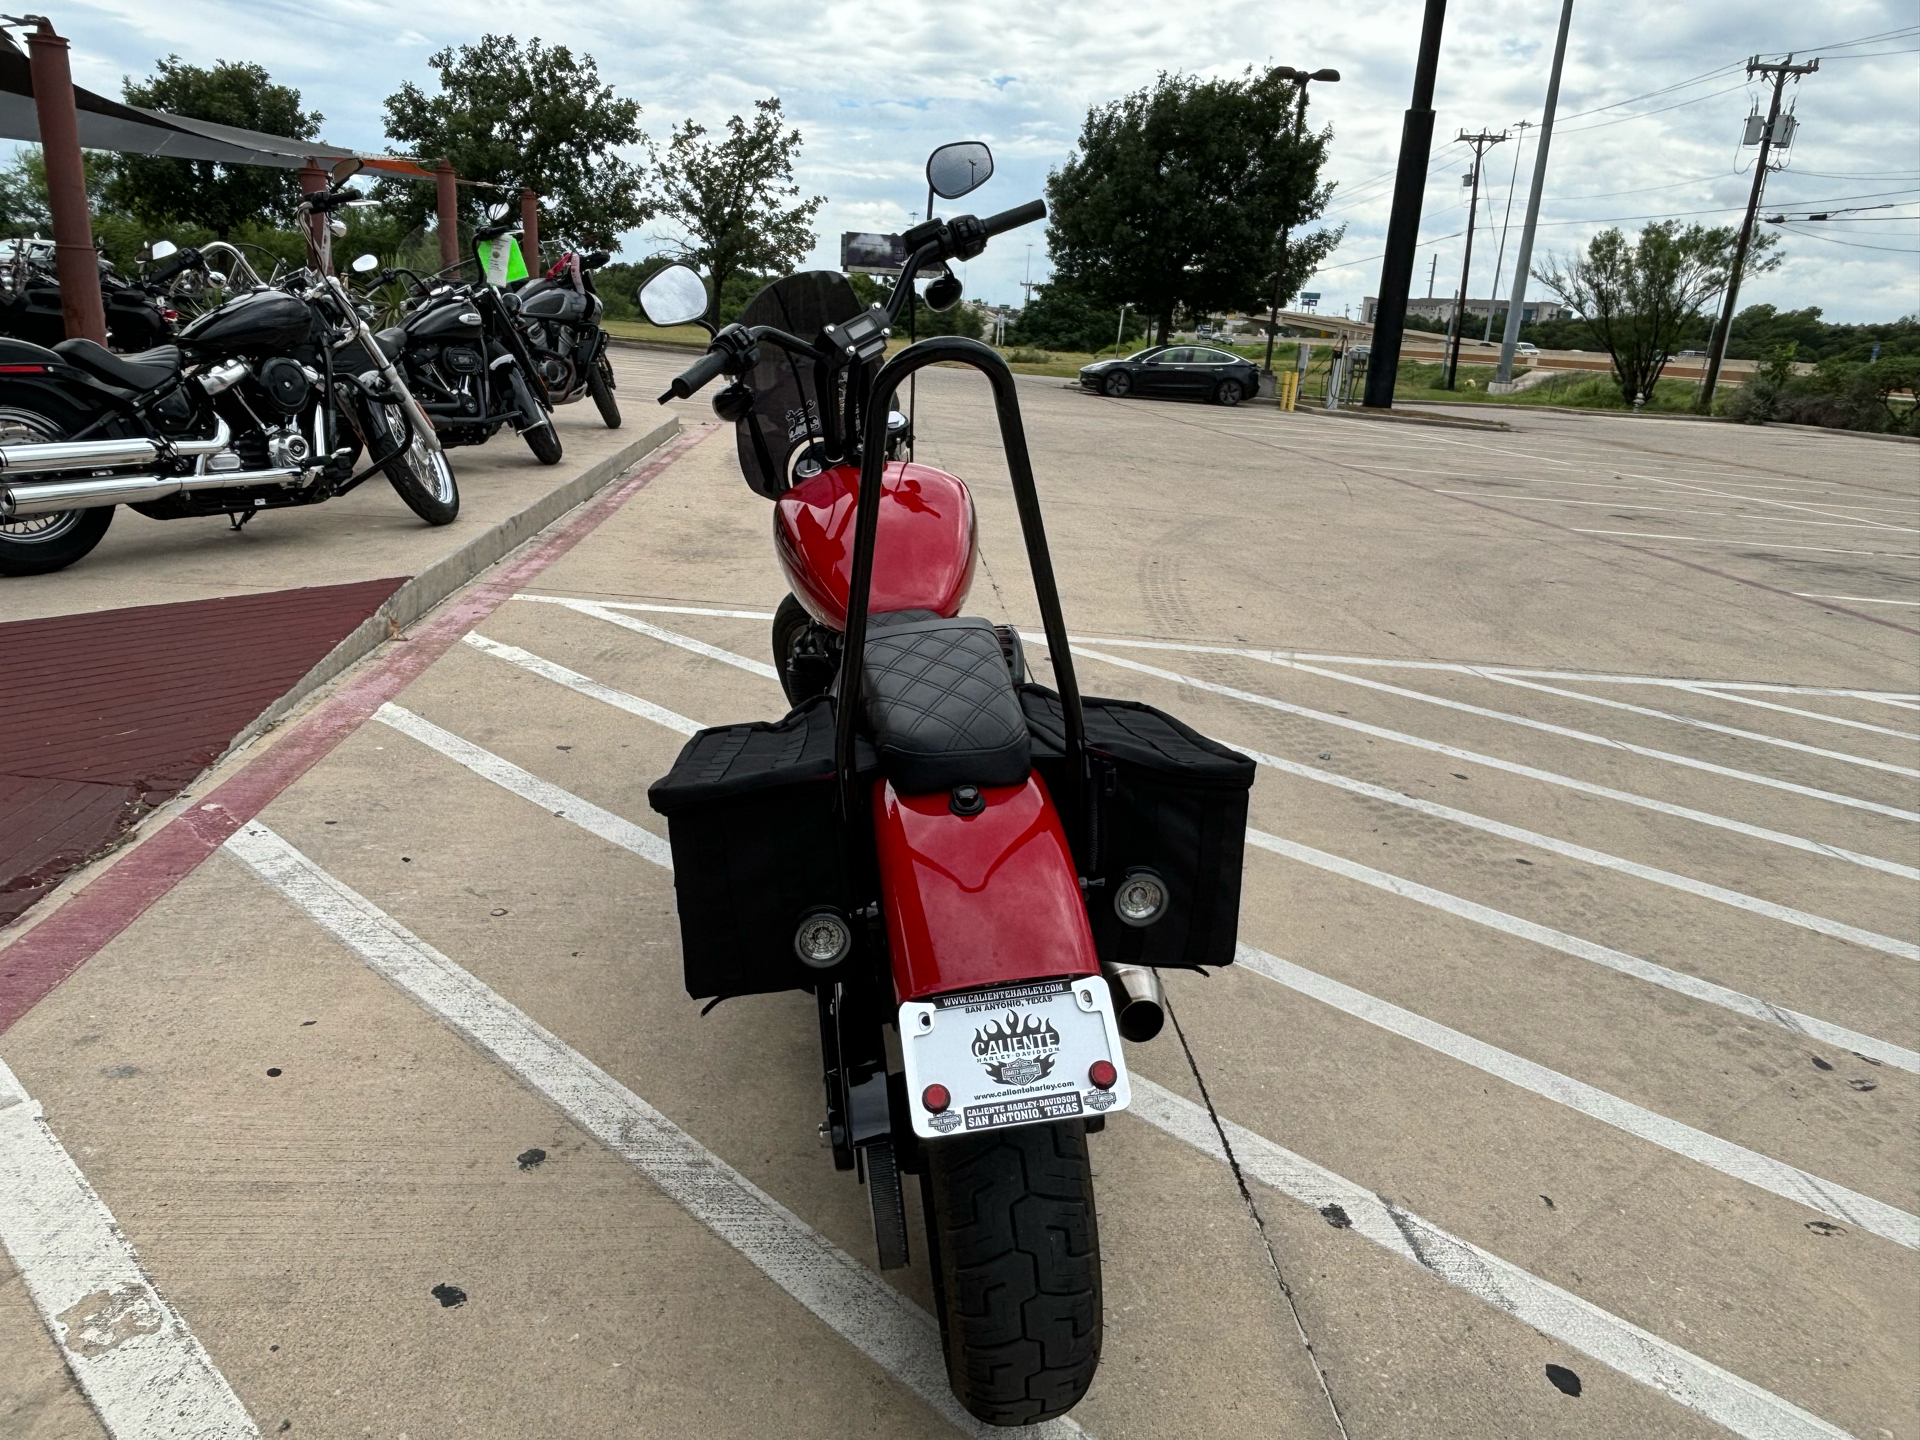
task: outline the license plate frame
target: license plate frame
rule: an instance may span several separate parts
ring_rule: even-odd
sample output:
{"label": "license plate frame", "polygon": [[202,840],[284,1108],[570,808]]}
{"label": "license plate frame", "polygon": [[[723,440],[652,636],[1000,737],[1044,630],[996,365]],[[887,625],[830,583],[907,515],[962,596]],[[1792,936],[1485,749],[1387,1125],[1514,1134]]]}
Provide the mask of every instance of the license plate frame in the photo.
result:
{"label": "license plate frame", "polygon": [[[1129,1108],[1130,1088],[1111,992],[1103,977],[1040,980],[905,1002],[898,1011],[909,1113],[914,1133],[925,1140],[1074,1118],[1093,1118]],[[926,1086],[943,1084],[952,1096],[948,1108],[937,1114],[926,1110],[922,1097]],[[1115,1085],[1103,1090],[1091,1084],[1087,1071],[1098,1060],[1110,1061],[1116,1072]]]}

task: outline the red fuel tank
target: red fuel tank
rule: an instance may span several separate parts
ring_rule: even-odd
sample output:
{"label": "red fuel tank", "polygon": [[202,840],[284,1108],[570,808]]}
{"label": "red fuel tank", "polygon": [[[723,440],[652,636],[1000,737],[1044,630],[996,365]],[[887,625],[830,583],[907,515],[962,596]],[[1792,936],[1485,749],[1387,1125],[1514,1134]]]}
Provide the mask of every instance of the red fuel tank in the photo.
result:
{"label": "red fuel tank", "polygon": [[946,992],[1046,978],[1073,978],[1098,973],[1099,964],[1068,843],[1043,782],[1031,776],[1023,786],[984,789],[985,810],[965,818],[951,813],[948,794],[900,796],[888,782],[875,786],[873,802],[876,840],[896,999],[901,1002]]}
{"label": "red fuel tank", "polygon": [[[922,608],[947,618],[957,614],[971,587],[976,559],[975,515],[970,493],[958,478],[928,466],[890,461],[884,468],[870,607],[871,614]],[[845,628],[859,476],[858,468],[842,464],[802,481],[781,495],[775,504],[774,531],[777,556],[794,594],[816,621],[837,631]]]}

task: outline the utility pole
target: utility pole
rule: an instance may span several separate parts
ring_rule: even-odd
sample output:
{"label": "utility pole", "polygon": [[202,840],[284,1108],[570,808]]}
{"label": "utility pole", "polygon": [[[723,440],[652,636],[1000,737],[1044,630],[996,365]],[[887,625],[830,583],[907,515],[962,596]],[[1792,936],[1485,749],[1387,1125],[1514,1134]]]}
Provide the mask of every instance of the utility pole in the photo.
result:
{"label": "utility pole", "polygon": [[[1340,81],[1340,74],[1336,69],[1324,68],[1312,73],[1298,67],[1277,67],[1275,74],[1295,82],[1297,95],[1294,135],[1296,142],[1304,135],[1304,120],[1307,102],[1307,87],[1310,81],[1329,83]],[[1273,296],[1270,305],[1270,317],[1263,373],[1272,374],[1272,359],[1278,308],[1284,297],[1282,291],[1290,226],[1282,225],[1277,238]]]}
{"label": "utility pole", "polygon": [[1496,269],[1490,293],[1490,303],[1485,329],[1482,337],[1483,341],[1490,341],[1499,290],[1500,276],[1504,261],[1504,252],[1511,216],[1514,193],[1517,186],[1517,171],[1524,142],[1524,130],[1531,127],[1531,122],[1523,120],[1516,123],[1521,134],[1514,153],[1515,157],[1496,258]]}
{"label": "utility pole", "polygon": [[1433,288],[1437,271],[1438,251],[1430,259],[1430,269],[1429,284],[1426,299],[1433,299]]}
{"label": "utility pole", "polygon": [[1473,242],[1477,219],[1477,200],[1484,150],[1511,137],[1504,131],[1497,135],[1484,131],[1471,136],[1462,130],[1456,138],[1471,145],[1474,153],[1472,168],[1466,178],[1471,187],[1470,207],[1460,291],[1456,299],[1456,316],[1444,379],[1444,388],[1454,390],[1460,349],[1466,320],[1465,307],[1470,297],[1469,280]]}
{"label": "utility pole", "polygon": [[1562,9],[1537,146],[1534,171],[1520,245],[1500,356],[1493,385],[1504,391],[1511,388],[1513,357],[1520,329],[1533,245],[1541,199],[1574,0],[1563,0]]}
{"label": "utility pole", "polygon": [[1707,366],[1698,403],[1700,414],[1710,412],[1738,298],[1739,287],[1769,166],[1770,154],[1780,133],[1779,123],[1784,86],[1789,77],[1796,79],[1819,70],[1818,58],[1795,66],[1790,53],[1782,63],[1761,62],[1757,55],[1748,61],[1747,78],[1772,76],[1773,89],[1768,116],[1759,136],[1759,149],[1749,201],[1738,238],[1726,288],[1722,312],[1709,347]]}
{"label": "utility pole", "polygon": [[1411,104],[1404,117],[1394,195],[1379,286],[1372,347],[1363,404],[1369,408],[1391,408],[1409,296],[1434,123],[1432,102],[1447,0],[1426,0]]}

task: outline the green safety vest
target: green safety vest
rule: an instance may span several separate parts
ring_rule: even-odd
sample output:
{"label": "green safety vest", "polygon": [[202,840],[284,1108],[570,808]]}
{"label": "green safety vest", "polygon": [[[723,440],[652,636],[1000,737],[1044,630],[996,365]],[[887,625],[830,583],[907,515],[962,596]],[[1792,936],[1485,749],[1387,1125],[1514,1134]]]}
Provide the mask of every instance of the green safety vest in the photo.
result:
{"label": "green safety vest", "polygon": [[497,289],[512,281],[527,278],[529,273],[516,237],[509,235],[500,238],[506,242],[504,250],[497,251],[493,248],[499,241],[476,241],[476,252],[487,283]]}

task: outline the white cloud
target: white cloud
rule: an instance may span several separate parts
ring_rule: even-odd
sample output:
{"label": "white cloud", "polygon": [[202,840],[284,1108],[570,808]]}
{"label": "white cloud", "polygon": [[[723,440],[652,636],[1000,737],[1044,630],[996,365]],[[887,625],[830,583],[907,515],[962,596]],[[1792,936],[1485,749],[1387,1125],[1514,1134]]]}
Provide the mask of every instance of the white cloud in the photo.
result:
{"label": "white cloud", "polygon": [[[1161,69],[1227,75],[1264,62],[1339,68],[1341,83],[1314,87],[1311,120],[1335,128],[1329,177],[1340,182],[1329,220],[1349,222],[1348,239],[1314,283],[1336,311],[1375,289],[1394,161],[1422,15],[1416,0],[1280,9],[1214,0],[1090,6],[769,0],[606,0],[596,5],[414,0],[402,11],[366,0],[77,0],[61,12],[79,82],[117,95],[121,75],[146,75],[159,55],[257,60],[326,114],[329,141],[369,147],[382,143],[381,101],[405,79],[430,84],[427,55],[490,28],[592,52],[605,79],[643,104],[646,129],[660,141],[687,115],[712,125],[774,93],[807,136],[801,186],[828,196],[817,261],[832,264],[839,230],[899,224],[926,204],[919,162],[938,142],[982,137],[994,145],[1000,172],[970,203],[985,212],[1041,195],[1047,171],[1068,155],[1088,107],[1150,83]],[[1911,0],[1831,0],[1819,8],[1780,0],[1699,0],[1683,7],[1651,0],[1578,1],[1543,210],[1542,247],[1569,249],[1614,217],[1682,215],[1727,224],[1745,200],[1752,154],[1737,145],[1753,94],[1737,64],[1750,54],[1812,49],[1913,25]],[[1816,202],[1908,202],[1882,216],[1920,212],[1919,74],[1910,37],[1858,49],[1904,52],[1826,61],[1791,93],[1802,124],[1791,167],[1768,183],[1768,212]],[[1449,16],[1436,95],[1436,154],[1421,235],[1441,237],[1464,227],[1461,148],[1439,146],[1456,133],[1538,119],[1558,9],[1548,0],[1491,0]],[[1920,224],[1897,220],[1805,226],[1784,240],[1785,265],[1748,285],[1742,301],[1821,306],[1833,320],[1882,319],[1920,309]],[[1033,229],[1008,239],[968,268],[971,293],[993,301],[1016,298]],[[1460,239],[1421,251],[1419,290],[1436,252],[1442,294],[1458,284]],[[1514,142],[1490,152],[1491,206],[1503,212]],[[1578,114],[1727,68],[1724,74],[1621,109],[1576,118]],[[1495,240],[1483,229],[1475,248],[1475,293],[1489,289]],[[1509,272],[1531,163],[1531,140],[1522,155]]]}

